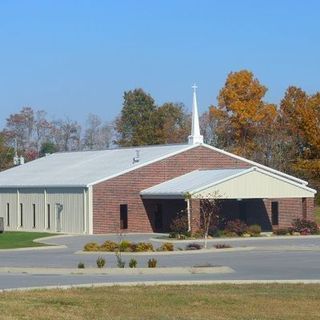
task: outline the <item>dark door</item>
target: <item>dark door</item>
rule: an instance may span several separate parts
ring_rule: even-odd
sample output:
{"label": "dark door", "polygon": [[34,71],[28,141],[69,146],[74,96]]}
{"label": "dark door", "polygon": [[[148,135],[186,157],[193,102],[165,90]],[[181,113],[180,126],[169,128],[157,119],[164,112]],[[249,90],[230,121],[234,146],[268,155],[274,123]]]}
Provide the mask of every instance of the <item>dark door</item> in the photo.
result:
{"label": "dark door", "polygon": [[155,227],[156,231],[162,231],[163,227],[163,221],[162,210],[162,206],[161,204],[157,204],[155,212]]}

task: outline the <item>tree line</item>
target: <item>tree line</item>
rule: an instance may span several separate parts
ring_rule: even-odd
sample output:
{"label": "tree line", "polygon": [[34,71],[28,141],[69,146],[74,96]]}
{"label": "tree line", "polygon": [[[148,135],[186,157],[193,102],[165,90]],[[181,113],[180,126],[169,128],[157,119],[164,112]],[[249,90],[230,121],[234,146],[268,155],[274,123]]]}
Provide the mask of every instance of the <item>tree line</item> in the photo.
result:
{"label": "tree line", "polygon": [[[320,92],[310,94],[295,86],[289,86],[279,104],[268,103],[265,98],[268,89],[247,69],[229,74],[217,97],[217,104],[209,106],[207,111],[200,116],[201,129],[205,142],[214,146],[310,181],[312,186],[320,189]],[[45,111],[25,107],[18,113],[10,114],[0,135],[0,169],[11,167],[15,143],[20,153],[28,161],[52,152],[63,151],[94,150],[105,149],[115,145],[128,147],[142,145],[185,143],[190,132],[191,116],[182,103],[168,102],[158,106],[151,95],[140,88],[124,92],[122,109],[118,117],[113,122],[106,122],[96,115],[89,114],[85,125],[81,126],[77,121],[69,119],[49,120]]]}

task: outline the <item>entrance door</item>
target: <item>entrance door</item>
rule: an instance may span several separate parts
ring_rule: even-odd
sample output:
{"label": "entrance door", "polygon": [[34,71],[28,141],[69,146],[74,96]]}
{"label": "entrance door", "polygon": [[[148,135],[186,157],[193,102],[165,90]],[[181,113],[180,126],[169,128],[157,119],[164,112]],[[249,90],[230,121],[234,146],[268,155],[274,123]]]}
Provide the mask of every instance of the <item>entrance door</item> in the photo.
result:
{"label": "entrance door", "polygon": [[155,227],[156,231],[161,231],[163,227],[163,221],[162,212],[162,208],[161,204],[157,204],[155,214]]}
{"label": "entrance door", "polygon": [[54,206],[56,206],[56,230],[57,232],[61,232],[62,228],[62,217],[63,205],[58,203]]}

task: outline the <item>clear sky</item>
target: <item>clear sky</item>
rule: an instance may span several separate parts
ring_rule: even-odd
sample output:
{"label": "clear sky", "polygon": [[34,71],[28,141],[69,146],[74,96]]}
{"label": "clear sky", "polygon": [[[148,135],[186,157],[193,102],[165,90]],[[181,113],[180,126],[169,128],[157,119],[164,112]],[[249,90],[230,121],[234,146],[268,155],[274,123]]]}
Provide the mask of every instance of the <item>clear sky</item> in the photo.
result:
{"label": "clear sky", "polygon": [[267,101],[278,103],[288,85],[297,85],[312,93],[320,90],[320,0],[303,0],[252,1],[238,0],[221,1],[207,0],[116,0],[110,1],[50,0],[0,0],[0,124],[10,113],[18,111],[23,105],[46,110],[51,118],[68,117],[83,122],[89,112],[95,113],[110,121],[121,111],[123,91],[141,87],[151,94],[159,104],[167,101],[182,102],[190,109],[193,81],[198,84],[198,96],[200,111],[204,111],[213,103],[229,72],[247,69],[253,71],[260,81],[269,88]]}

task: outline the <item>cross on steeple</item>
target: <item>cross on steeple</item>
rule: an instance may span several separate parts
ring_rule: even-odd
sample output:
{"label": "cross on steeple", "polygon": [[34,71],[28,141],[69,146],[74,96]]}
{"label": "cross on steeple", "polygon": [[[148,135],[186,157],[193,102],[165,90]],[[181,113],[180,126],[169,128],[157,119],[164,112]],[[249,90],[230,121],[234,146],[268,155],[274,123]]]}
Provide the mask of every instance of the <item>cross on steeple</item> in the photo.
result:
{"label": "cross on steeple", "polygon": [[199,119],[198,112],[197,100],[196,91],[197,87],[195,83],[192,87],[193,91],[193,97],[192,116],[192,123],[191,134],[188,138],[188,143],[191,144],[199,144],[203,143],[203,137],[200,133]]}

